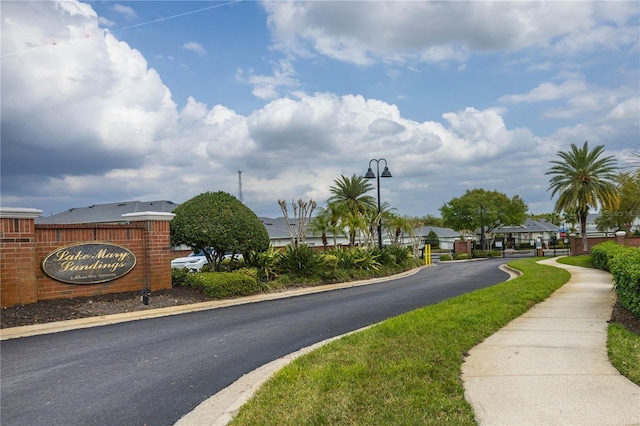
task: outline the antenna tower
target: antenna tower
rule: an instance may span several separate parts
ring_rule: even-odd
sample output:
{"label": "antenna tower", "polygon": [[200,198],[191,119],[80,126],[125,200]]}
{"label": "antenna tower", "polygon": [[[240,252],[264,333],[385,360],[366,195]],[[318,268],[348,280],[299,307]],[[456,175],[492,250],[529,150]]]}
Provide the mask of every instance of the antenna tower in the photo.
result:
{"label": "antenna tower", "polygon": [[242,172],[239,167],[238,170],[238,177],[239,179],[238,184],[238,188],[239,198],[240,202],[244,204],[243,198],[242,187],[242,183],[241,176]]}

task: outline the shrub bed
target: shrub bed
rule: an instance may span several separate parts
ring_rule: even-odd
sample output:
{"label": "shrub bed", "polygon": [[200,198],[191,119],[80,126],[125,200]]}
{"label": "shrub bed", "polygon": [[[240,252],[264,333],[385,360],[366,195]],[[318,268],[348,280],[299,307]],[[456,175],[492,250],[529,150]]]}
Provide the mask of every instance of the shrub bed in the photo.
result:
{"label": "shrub bed", "polygon": [[238,272],[208,272],[204,273],[192,274],[194,276],[192,286],[207,295],[214,298],[224,298],[242,296],[246,296],[262,292],[262,287],[256,279],[244,273]]}
{"label": "shrub bed", "polygon": [[599,269],[607,271],[610,271],[610,262],[613,257],[625,250],[626,247],[620,245],[610,241],[595,245],[592,249],[591,254],[592,261],[594,266]]}
{"label": "shrub bed", "polygon": [[636,316],[640,318],[640,249],[636,248],[628,248],[613,257],[610,262],[610,270],[614,278],[615,285],[614,286],[618,296],[618,299],[622,305]]}
{"label": "shrub bed", "polygon": [[594,266],[603,270],[609,271],[613,274],[614,286],[620,303],[634,315],[640,318],[640,248],[626,247],[610,242],[606,242],[594,246],[591,254]]}
{"label": "shrub bed", "polygon": [[[415,259],[410,248],[404,247],[387,247],[370,249],[359,247],[349,249],[343,248],[325,251],[319,251],[305,245],[294,247],[288,246],[282,252],[271,247],[265,252],[249,256],[249,261],[234,263],[233,267],[238,269],[232,272],[211,272],[191,273],[186,270],[172,270],[172,286],[190,286],[214,298],[223,298],[245,296],[262,292],[281,291],[288,288],[307,287],[333,283],[368,279],[392,275],[424,265],[424,259]],[[242,265],[256,265],[251,267]]]}

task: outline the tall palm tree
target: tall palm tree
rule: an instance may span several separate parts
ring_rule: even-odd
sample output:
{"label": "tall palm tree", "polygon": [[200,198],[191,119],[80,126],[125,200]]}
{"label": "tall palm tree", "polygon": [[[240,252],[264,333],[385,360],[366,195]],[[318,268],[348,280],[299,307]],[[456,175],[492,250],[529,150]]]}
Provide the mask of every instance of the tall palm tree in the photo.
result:
{"label": "tall palm tree", "polygon": [[373,188],[372,184],[365,178],[354,174],[351,178],[344,176],[334,181],[334,186],[330,187],[330,191],[333,195],[328,199],[328,203],[335,203],[345,216],[342,221],[349,229],[350,245],[354,246],[357,228],[360,216],[368,210],[372,208],[377,208],[376,198],[365,194]]}
{"label": "tall palm tree", "polygon": [[586,220],[590,208],[597,209],[598,205],[612,210],[616,208],[619,200],[615,184],[616,160],[611,156],[600,158],[604,150],[604,145],[597,146],[591,151],[586,140],[581,149],[572,143],[570,151],[559,151],[558,156],[562,159],[550,161],[553,165],[545,174],[551,176],[548,190],[552,190],[551,198],[559,194],[555,207],[556,212],[574,210],[580,222],[583,245],[583,252],[588,252],[586,233]]}

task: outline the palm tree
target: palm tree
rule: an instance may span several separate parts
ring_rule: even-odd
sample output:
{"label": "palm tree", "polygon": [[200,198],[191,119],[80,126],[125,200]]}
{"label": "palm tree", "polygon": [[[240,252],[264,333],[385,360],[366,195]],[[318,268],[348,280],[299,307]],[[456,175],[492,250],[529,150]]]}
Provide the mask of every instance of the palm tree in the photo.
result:
{"label": "palm tree", "polygon": [[586,220],[590,208],[597,209],[598,205],[614,210],[619,202],[618,194],[614,183],[616,176],[616,170],[615,159],[610,156],[599,159],[605,148],[601,144],[590,151],[586,141],[581,149],[574,144],[570,144],[571,150],[567,152],[563,151],[558,152],[559,160],[549,161],[553,165],[545,174],[552,175],[548,190],[552,190],[551,198],[559,194],[555,207],[556,213],[574,211],[580,222],[583,245],[583,252],[587,252],[588,248],[586,236]]}
{"label": "palm tree", "polygon": [[329,226],[329,219],[327,215],[322,214],[322,207],[319,214],[314,217],[311,221],[309,225],[309,230],[315,235],[321,235],[324,250],[326,250],[328,245],[327,233]]}
{"label": "palm tree", "polygon": [[333,237],[333,243],[334,249],[337,245],[337,235],[344,235],[345,233],[341,223],[341,214],[339,207],[336,203],[330,203],[325,207],[320,208],[317,217],[316,215],[310,224],[310,228],[314,235],[321,235],[323,244],[325,251],[328,246],[328,239],[327,234],[330,233]]}
{"label": "palm tree", "polygon": [[638,149],[632,150],[630,154],[632,158],[623,168],[623,173],[632,175],[635,173],[640,173],[640,144]]}
{"label": "palm tree", "polygon": [[391,238],[392,236],[392,246],[398,246],[402,244],[401,238],[403,234],[407,234],[411,236],[415,230],[414,229],[409,218],[402,216],[396,214],[388,211],[387,215],[383,214],[385,228],[388,236]]}
{"label": "palm tree", "polygon": [[374,197],[365,194],[374,187],[365,178],[354,174],[351,178],[345,177],[344,175],[334,181],[335,185],[330,187],[330,191],[333,195],[328,199],[328,203],[335,203],[339,209],[343,212],[342,222],[349,227],[349,231],[350,245],[354,246],[357,227],[361,221],[359,217],[370,209],[376,209],[377,205]]}

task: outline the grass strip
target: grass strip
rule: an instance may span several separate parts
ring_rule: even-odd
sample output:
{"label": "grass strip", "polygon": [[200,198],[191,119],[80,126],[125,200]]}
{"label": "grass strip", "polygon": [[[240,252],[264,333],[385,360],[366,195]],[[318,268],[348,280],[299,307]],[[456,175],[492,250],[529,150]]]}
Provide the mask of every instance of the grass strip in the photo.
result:
{"label": "grass strip", "polygon": [[570,274],[564,270],[535,263],[539,259],[523,259],[508,264],[524,274],[513,280],[467,294],[390,319],[362,332],[346,336],[297,359],[277,373],[240,411],[231,425],[353,425],[392,424],[396,425],[433,424],[475,425],[472,407],[466,402],[460,374],[464,354],[487,337],[546,298],[570,279]]}
{"label": "grass strip", "polygon": [[592,259],[590,255],[578,255],[580,256],[562,257],[556,260],[558,261],[556,262],[568,265],[583,267],[590,268],[594,268],[592,263]]}
{"label": "grass strip", "polygon": [[614,323],[609,325],[607,346],[609,358],[613,366],[623,375],[628,378],[634,383],[640,386],[640,335],[634,333],[630,331],[621,324]]}

